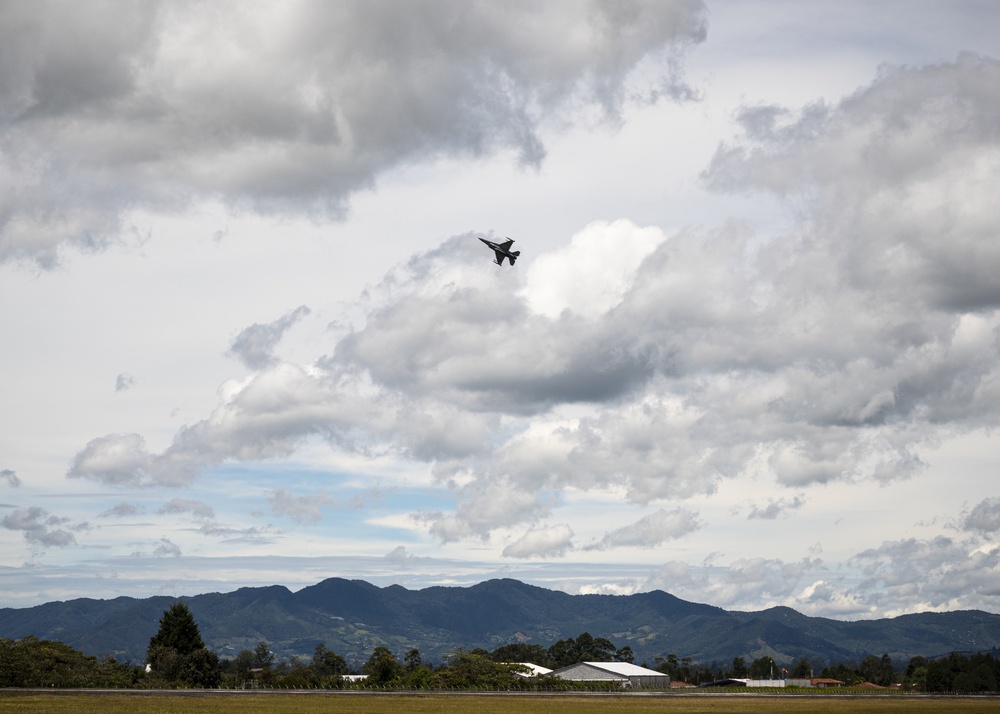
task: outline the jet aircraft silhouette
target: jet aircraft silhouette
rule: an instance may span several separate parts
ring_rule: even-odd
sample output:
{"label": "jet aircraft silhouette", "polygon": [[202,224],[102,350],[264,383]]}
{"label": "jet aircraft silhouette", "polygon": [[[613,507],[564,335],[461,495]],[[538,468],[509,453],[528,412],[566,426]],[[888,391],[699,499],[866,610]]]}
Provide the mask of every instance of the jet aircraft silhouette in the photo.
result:
{"label": "jet aircraft silhouette", "polygon": [[510,251],[510,248],[514,241],[508,238],[504,243],[496,243],[484,238],[478,238],[485,244],[494,251],[496,257],[494,261],[497,265],[502,265],[505,257],[509,259],[511,267],[513,266],[517,257],[520,255],[520,251]]}

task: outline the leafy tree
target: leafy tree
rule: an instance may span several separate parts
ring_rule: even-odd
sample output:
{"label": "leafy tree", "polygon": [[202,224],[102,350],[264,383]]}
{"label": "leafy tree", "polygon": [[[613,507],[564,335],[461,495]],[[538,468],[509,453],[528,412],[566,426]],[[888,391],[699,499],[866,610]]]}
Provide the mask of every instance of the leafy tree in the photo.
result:
{"label": "leafy tree", "polygon": [[901,679],[903,688],[921,691],[925,691],[926,685],[927,665],[929,661],[925,657],[917,655],[911,658],[908,663]]}
{"label": "leafy tree", "polygon": [[516,664],[495,662],[488,653],[459,651],[448,655],[444,666],[430,680],[431,686],[447,688],[467,688],[514,689],[523,687],[525,682],[514,673],[524,669]]}
{"label": "leafy tree", "polygon": [[256,658],[254,652],[247,649],[242,649],[236,656],[231,664],[232,673],[231,677],[227,680],[232,686],[243,686],[251,677],[251,671],[256,665]]}
{"label": "leafy tree", "polygon": [[387,648],[383,646],[378,646],[373,651],[371,655],[362,668],[362,673],[368,675],[367,683],[379,686],[384,685],[399,679],[403,671],[402,666],[394,654]]}
{"label": "leafy tree", "polygon": [[180,681],[184,657],[175,649],[161,645],[157,645],[148,647],[146,661],[153,676],[166,682],[173,682]]}
{"label": "leafy tree", "polygon": [[634,663],[634,653],[630,646],[626,645],[615,652],[614,659],[621,662]]}
{"label": "leafy tree", "polygon": [[0,639],[0,687],[89,687],[122,688],[135,686],[142,676],[141,668],[108,658],[101,661],[94,657],[85,655],[66,644],[58,641],[40,640],[32,635],[18,640]]}
{"label": "leafy tree", "polygon": [[412,648],[404,656],[404,667],[407,673],[411,673],[422,666],[422,658],[418,648]]}
{"label": "leafy tree", "polygon": [[572,638],[558,640],[547,649],[547,655],[554,668],[565,666],[576,662],[575,645],[575,640]]}
{"label": "leafy tree", "polygon": [[691,668],[690,679],[686,681],[696,684],[700,684],[704,682],[709,682],[721,679],[725,676],[724,671],[716,664],[710,665],[698,664]]}
{"label": "leafy tree", "polygon": [[269,669],[272,665],[274,659],[274,655],[267,641],[260,641],[254,651],[257,667],[265,669]]}
{"label": "leafy tree", "polygon": [[201,648],[190,653],[183,658],[180,674],[180,680],[192,687],[212,688],[218,686],[221,678],[218,655],[206,648]]}
{"label": "leafy tree", "polygon": [[772,678],[775,671],[780,671],[780,667],[776,666],[772,658],[767,656],[763,656],[753,661],[750,666],[748,672],[748,676],[753,679],[768,679]]}
{"label": "leafy tree", "polygon": [[305,664],[299,657],[294,656],[287,662],[282,662],[275,670],[277,675],[272,682],[273,686],[290,689],[313,688],[321,684],[313,666]]}
{"label": "leafy tree", "polygon": [[494,661],[501,662],[531,663],[547,667],[552,664],[547,650],[539,644],[510,643],[497,648],[491,653],[491,657]]}
{"label": "leafy tree", "polygon": [[997,688],[997,677],[990,667],[986,663],[973,666],[970,670],[961,673],[956,676],[953,683],[953,690],[960,692],[995,691]]}
{"label": "leafy tree", "polygon": [[820,674],[821,677],[833,679],[841,681],[848,685],[859,683],[862,681],[856,671],[856,667],[850,663],[838,663],[824,667]]}
{"label": "leafy tree", "polygon": [[969,658],[969,668],[957,677],[954,682],[956,691],[997,691],[1000,680],[1000,662],[989,654],[979,653]]}
{"label": "leafy tree", "polygon": [[805,657],[801,657],[791,671],[790,676],[793,678],[799,679],[810,678],[813,670],[812,666]]}
{"label": "leafy tree", "polygon": [[746,678],[748,675],[748,670],[745,658],[741,656],[733,658],[732,667],[730,671],[730,676],[734,678]]}
{"label": "leafy tree", "polygon": [[908,688],[920,691],[927,691],[927,682],[928,668],[925,666],[919,666],[913,669],[912,673],[908,675],[904,675],[904,681]]}
{"label": "leafy tree", "polygon": [[139,666],[119,661],[114,656],[106,656],[101,659],[97,681],[102,688],[137,688],[144,674],[144,669]]}
{"label": "leafy tree", "polygon": [[980,653],[968,658],[961,654],[952,652],[948,657],[939,658],[927,664],[926,691],[932,692],[961,691],[965,692],[995,690],[1000,684],[1000,662],[989,653]]}
{"label": "leafy tree", "polygon": [[570,638],[558,641],[547,650],[548,657],[553,667],[557,668],[580,662],[591,661],[612,661],[617,650],[615,646],[608,640],[602,637],[595,638],[586,631],[575,638]]}
{"label": "leafy tree", "polygon": [[327,681],[331,679],[338,679],[349,672],[346,661],[343,657],[330,650],[327,649],[323,643],[318,643],[315,648],[313,659],[313,668],[317,677],[322,681]]}
{"label": "leafy tree", "polygon": [[681,678],[681,672],[679,659],[675,653],[670,653],[665,657],[656,657],[654,660],[658,665],[656,669],[661,672],[668,674],[672,681],[683,681]]}
{"label": "leafy tree", "polygon": [[692,681],[692,672],[691,667],[693,660],[690,656],[686,656],[681,659],[680,675],[681,681],[688,682]]}
{"label": "leafy tree", "polygon": [[96,666],[96,658],[89,658],[61,642],[42,640],[32,636],[17,640],[0,640],[0,687],[56,687],[91,686],[87,681]]}
{"label": "leafy tree", "polygon": [[429,667],[421,665],[415,669],[406,673],[402,683],[407,689],[425,689],[430,687],[434,674]]}
{"label": "leafy tree", "polygon": [[967,667],[967,659],[959,653],[951,653],[950,657],[935,660],[929,664],[926,680],[926,691],[931,692],[937,692],[952,691],[955,677]]}
{"label": "leafy tree", "polygon": [[594,638],[589,633],[584,632],[576,639],[580,659],[577,661],[612,661],[617,650],[614,644],[605,638],[601,637]]}
{"label": "leafy tree", "polygon": [[929,663],[927,658],[918,655],[911,658],[908,663],[904,675],[912,678],[918,668],[926,668]]}
{"label": "leafy tree", "polygon": [[865,681],[884,686],[889,686],[895,681],[895,673],[891,659],[886,652],[881,658],[871,655],[864,658],[859,665],[857,670],[860,677]]}

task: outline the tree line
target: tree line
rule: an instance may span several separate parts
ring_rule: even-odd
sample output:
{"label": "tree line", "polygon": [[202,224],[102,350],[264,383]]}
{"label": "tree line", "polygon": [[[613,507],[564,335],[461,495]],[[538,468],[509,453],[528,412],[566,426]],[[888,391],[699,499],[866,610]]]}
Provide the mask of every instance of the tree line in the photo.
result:
{"label": "tree line", "polygon": [[[205,645],[193,616],[185,603],[176,603],[163,613],[158,631],[150,640],[143,666],[120,662],[112,657],[90,657],[63,643],[28,636],[18,640],[0,638],[0,687],[189,688],[214,687],[341,688],[352,686],[409,689],[560,689],[604,687],[608,685],[572,683],[553,677],[524,678],[528,672],[521,663],[532,663],[552,670],[582,661],[609,662],[635,662],[630,646],[617,647],[608,639],[583,633],[576,637],[563,639],[546,648],[538,644],[508,643],[489,651],[480,648],[453,652],[437,665],[425,661],[417,648],[409,649],[400,660],[387,646],[376,646],[359,672],[367,676],[363,683],[354,683],[346,676],[353,674],[344,658],[318,642],[311,658],[294,657],[277,663],[267,641],[260,641],[254,650],[242,649],[235,658],[222,660]],[[885,686],[901,682],[904,688],[930,692],[1000,690],[1000,661],[992,653],[954,654],[937,658],[913,657],[903,671],[897,672],[889,655],[865,657],[859,664],[845,663],[824,666],[817,676],[843,681],[847,685],[869,682]],[[670,653],[642,665],[669,675],[673,681],[703,684],[728,678],[809,678],[817,675],[811,663],[803,657],[786,669],[767,656],[750,661],[737,656],[729,666],[707,665]]]}
{"label": "tree line", "polygon": [[[525,678],[530,672],[523,664],[528,662],[551,669],[583,661],[633,661],[631,648],[616,648],[607,638],[595,637],[585,632],[577,637],[560,640],[547,649],[539,645],[507,644],[490,651],[480,648],[452,652],[438,665],[425,661],[417,648],[411,648],[400,659],[386,646],[377,646],[359,671],[366,676],[363,686],[408,689],[457,689],[472,688],[487,689],[574,688],[582,686],[552,677]],[[311,662],[294,656],[290,661],[274,664],[267,642],[261,642],[254,651],[242,650],[233,661],[230,683],[251,681],[260,686],[295,687],[346,687],[345,677],[350,673],[344,658],[327,649],[324,643],[317,644]],[[583,687],[595,688],[592,683]]]}
{"label": "tree line", "polygon": [[700,684],[728,679],[770,679],[774,678],[811,679],[816,677],[837,680],[850,687],[869,682],[886,688],[897,683],[905,690],[929,692],[959,692],[1000,691],[1000,659],[991,652],[982,652],[970,655],[954,652],[946,656],[934,658],[916,656],[911,658],[905,668],[897,671],[889,654],[867,656],[857,663],[845,662],[826,665],[817,671],[809,660],[803,657],[787,668],[776,662],[771,657],[763,656],[748,663],[745,657],[735,657],[731,665],[726,667],[694,663],[689,657],[678,658],[674,653],[657,659],[656,669],[670,675],[672,680]]}

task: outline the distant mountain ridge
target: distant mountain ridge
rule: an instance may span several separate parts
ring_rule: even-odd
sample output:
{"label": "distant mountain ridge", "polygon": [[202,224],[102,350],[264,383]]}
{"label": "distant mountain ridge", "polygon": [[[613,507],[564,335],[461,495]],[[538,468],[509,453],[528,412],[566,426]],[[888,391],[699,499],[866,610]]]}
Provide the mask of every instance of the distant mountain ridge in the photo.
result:
{"label": "distant mountain ridge", "polygon": [[914,614],[879,620],[848,622],[806,616],[783,606],[756,612],[727,611],[713,606],[685,601],[660,590],[630,595],[571,595],[507,579],[489,580],[470,587],[431,587],[415,591],[396,585],[381,588],[364,581],[331,578],[293,593],[281,585],[183,597],[117,598],[109,600],[79,599],[20,609],[0,608],[0,637],[17,638],[29,635],[63,641],[91,655],[109,654],[139,663],[164,611],[178,599],[191,607],[207,645],[224,657],[266,640],[279,657],[310,657],[319,641],[358,667],[377,645],[385,645],[399,655],[417,647],[426,661],[437,662],[459,647],[492,649],[510,642],[528,642],[548,647],[556,641],[588,632],[595,637],[606,637],[618,647],[631,646],[638,664],[671,653],[705,663],[728,663],[738,655],[751,660],[767,654],[784,663],[804,656],[815,663],[858,661],[866,655],[888,653],[898,663],[916,655],[933,656],[954,651],[982,651],[1000,648],[1000,615],[977,611]]}

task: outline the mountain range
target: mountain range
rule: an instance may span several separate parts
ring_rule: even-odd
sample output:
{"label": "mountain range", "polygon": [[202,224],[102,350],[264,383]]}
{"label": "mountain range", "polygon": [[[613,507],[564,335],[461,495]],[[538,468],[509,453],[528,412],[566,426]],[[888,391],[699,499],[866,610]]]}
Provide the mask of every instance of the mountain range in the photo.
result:
{"label": "mountain range", "polygon": [[849,622],[807,616],[785,606],[744,613],[686,601],[660,590],[630,595],[572,595],[506,579],[491,580],[469,587],[431,587],[415,591],[396,585],[381,588],[363,581],[331,578],[293,593],[283,586],[242,588],[232,592],[180,597],[120,598],[101,600],[82,598],[17,609],[0,608],[0,637],[14,639],[30,635],[64,642],[90,655],[113,655],[120,660],[141,662],[164,611],[178,599],[190,607],[207,645],[225,658],[266,640],[279,659],[296,655],[309,658],[320,641],[357,668],[379,644],[388,647],[399,656],[416,647],[425,661],[439,663],[449,651],[481,647],[490,650],[513,641],[548,646],[584,632],[610,640],[616,647],[631,646],[637,663],[654,664],[654,658],[672,653],[703,663],[728,663],[740,655],[749,662],[766,654],[782,664],[805,657],[818,666],[828,663],[856,662],[868,655],[887,653],[899,664],[918,654],[931,657],[955,651],[988,651],[1000,647],[1000,615],[979,611],[910,614],[892,618]]}

